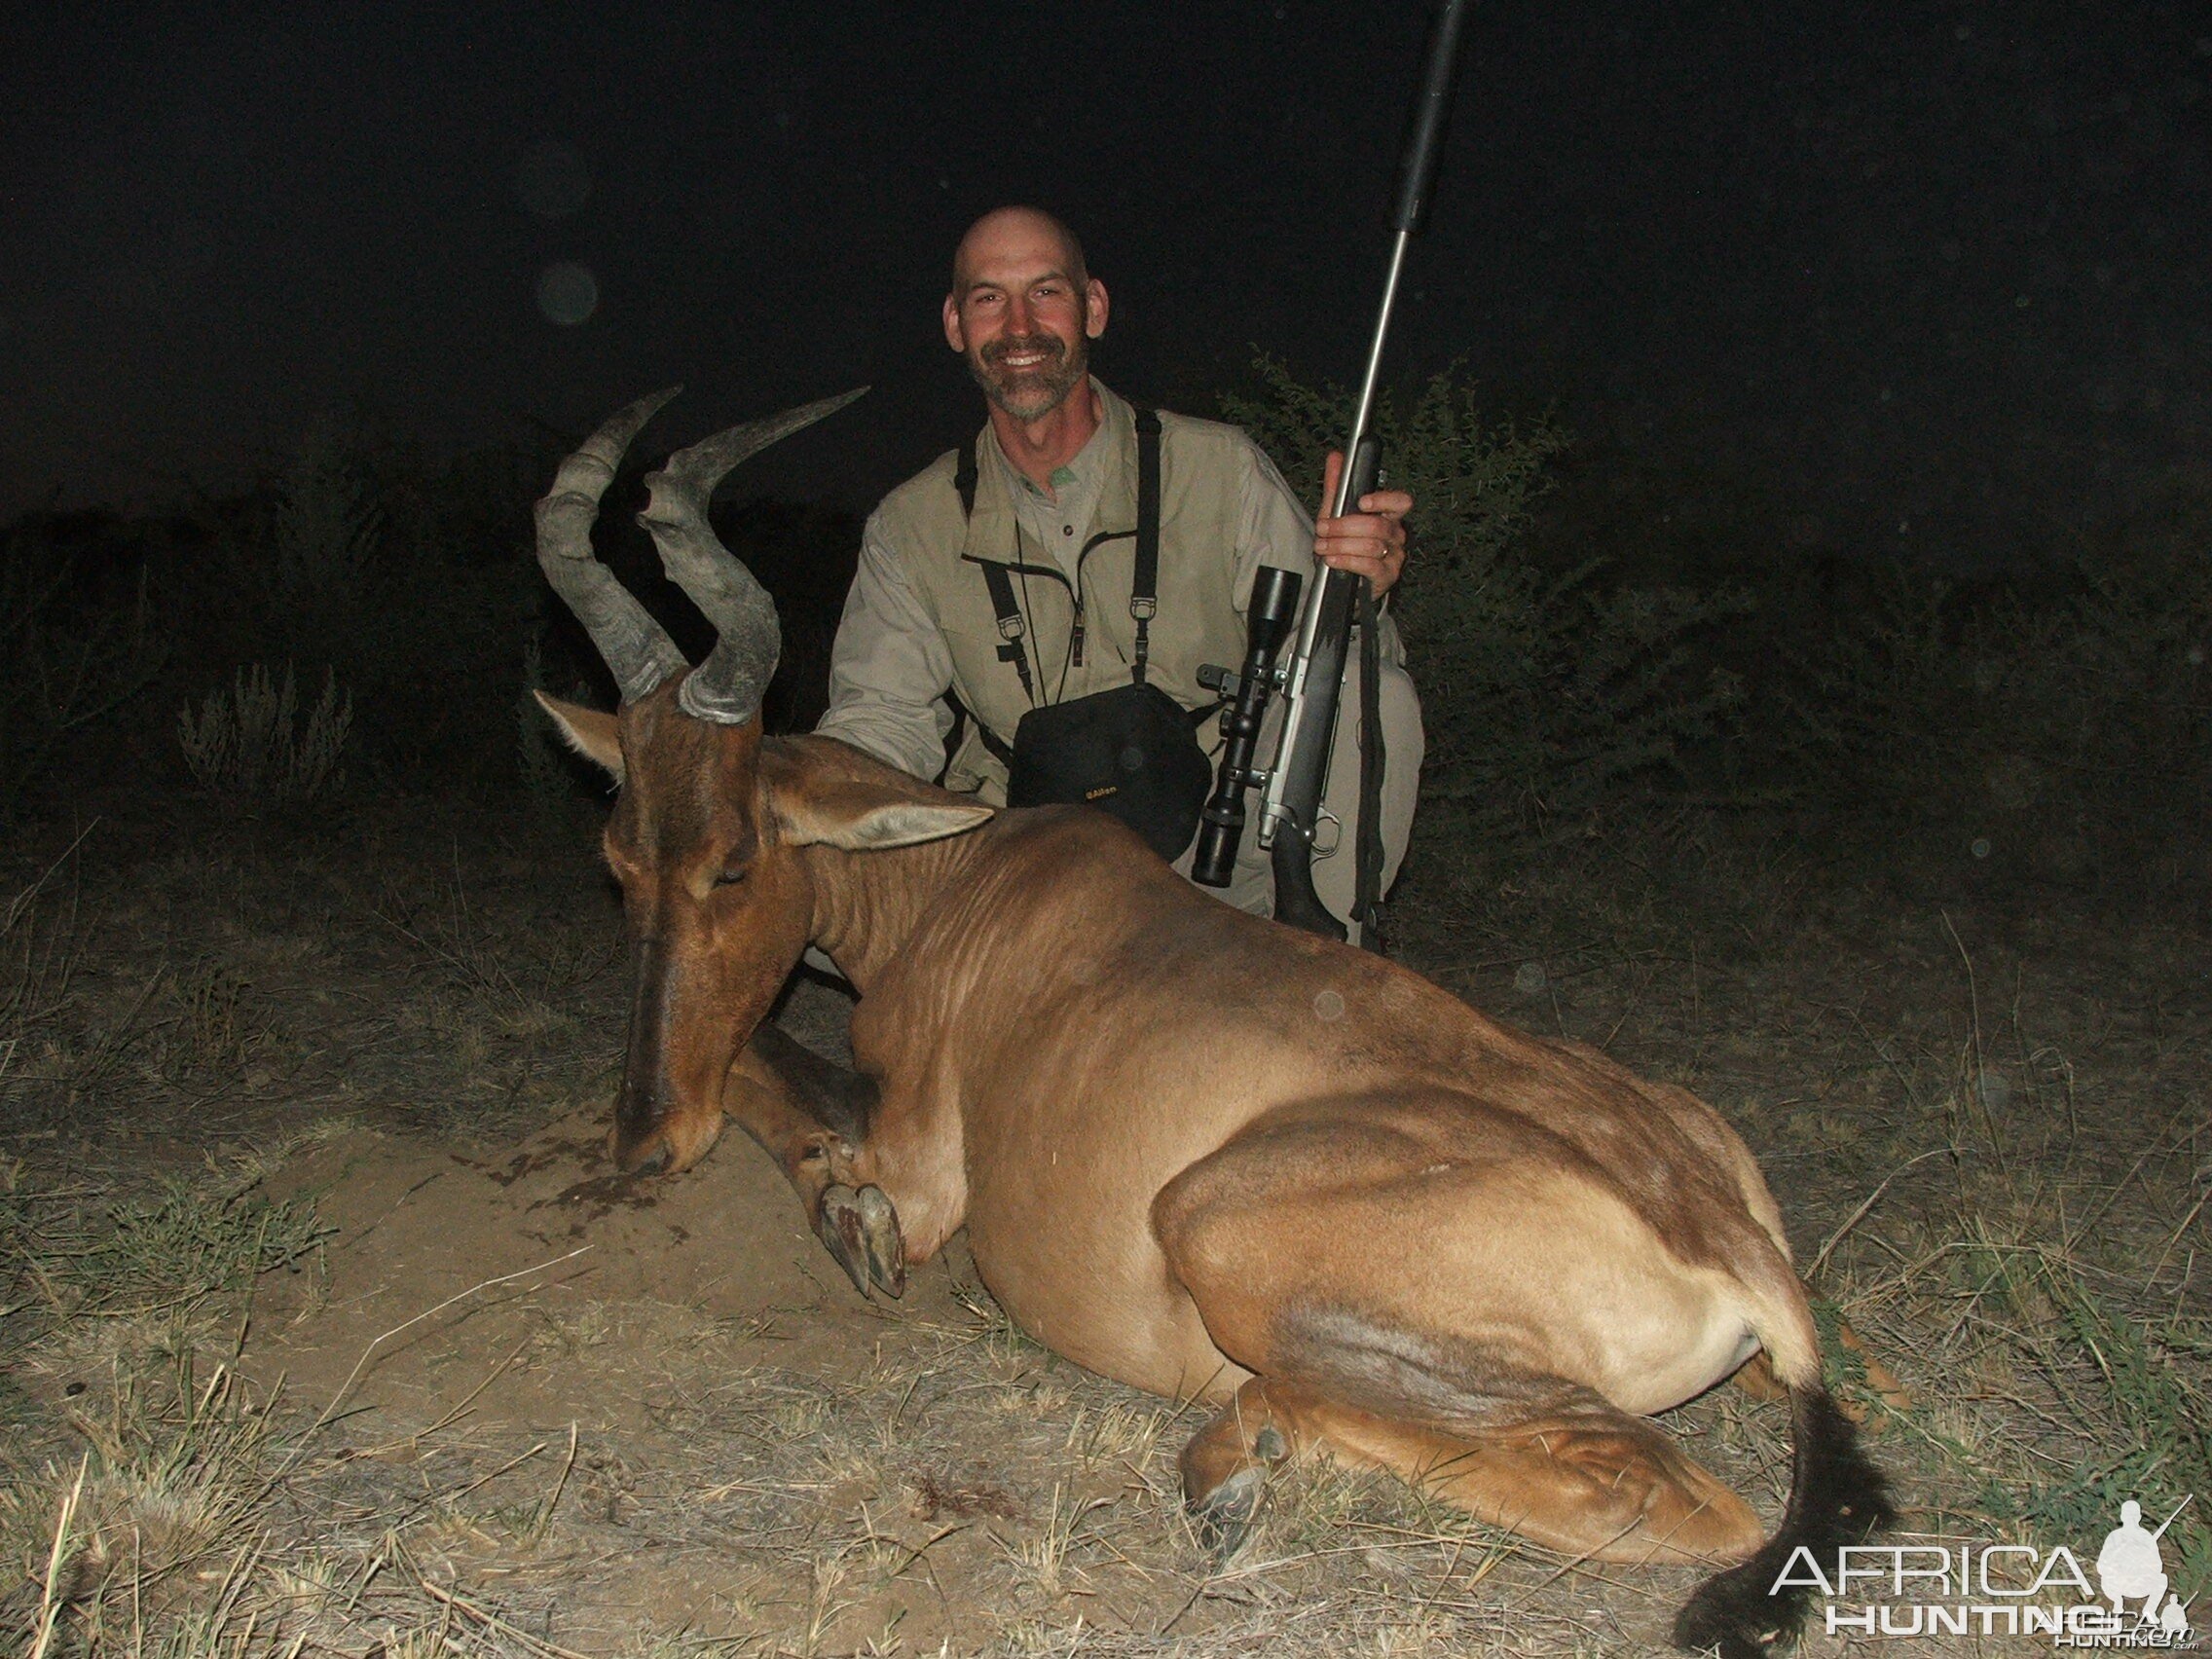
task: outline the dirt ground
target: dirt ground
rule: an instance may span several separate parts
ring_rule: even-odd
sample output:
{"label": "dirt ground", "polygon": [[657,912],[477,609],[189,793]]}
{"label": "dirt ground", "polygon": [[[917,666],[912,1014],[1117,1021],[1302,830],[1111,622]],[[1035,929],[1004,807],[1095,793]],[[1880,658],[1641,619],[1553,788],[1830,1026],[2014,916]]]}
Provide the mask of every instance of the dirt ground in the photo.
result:
{"label": "dirt ground", "polygon": [[[1306,1466],[1274,1481],[1257,1538],[1226,1565],[1209,1561],[1181,1515],[1173,1460],[1196,1414],[1087,1375],[1026,1341],[996,1309],[956,1244],[895,1303],[866,1303],[832,1266],[766,1156],[734,1132],[690,1175],[638,1187],[611,1179],[599,1148],[624,1032],[618,916],[585,820],[514,826],[404,805],[320,827],[121,821],[35,830],[8,852],[0,1142],[8,1283],[0,1288],[0,1612],[32,1650],[803,1654],[1628,1654],[1657,1650],[1694,1574],[1566,1563],[1436,1507],[1391,1480]],[[2202,917],[2096,892],[2023,886],[1939,850],[1838,872],[1769,829],[1687,825],[1482,887],[1431,873],[1403,906],[1402,954],[1491,1013],[1591,1042],[1712,1099],[1758,1152],[1811,1281],[1864,1346],[1831,1353],[1840,1390],[1897,1482],[1912,1540],[2065,1543],[2088,1560],[2125,1489],[2158,1516],[2194,1493],[2165,1547],[2179,1584],[2203,1587],[2212,1471],[2206,1449],[2212,1121],[2201,1079],[2212,1008]],[[1772,1519],[1789,1479],[1785,1414],[1727,1387],[1670,1416],[1671,1428]],[[848,1005],[827,982],[802,978],[778,1016],[803,1043],[840,1058]],[[1901,1652],[2030,1652],[2049,1641],[1974,1637],[1884,1643]],[[241,1272],[187,1272],[216,1234],[244,1228]]]}

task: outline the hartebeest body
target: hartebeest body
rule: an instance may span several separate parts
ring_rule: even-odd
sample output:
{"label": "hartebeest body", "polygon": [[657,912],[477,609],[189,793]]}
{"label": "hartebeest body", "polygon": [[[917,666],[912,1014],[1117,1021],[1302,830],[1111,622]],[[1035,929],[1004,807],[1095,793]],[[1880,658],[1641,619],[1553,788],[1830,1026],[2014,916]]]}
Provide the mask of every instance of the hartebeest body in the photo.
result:
{"label": "hartebeest body", "polygon": [[[828,405],[709,441],[655,475],[646,515],[672,574],[750,655],[736,674],[722,650],[684,679],[658,630],[589,558],[590,514],[651,399],[621,415],[570,462],[540,511],[540,558],[608,653],[627,697],[618,717],[549,703],[571,740],[623,785],[604,844],[622,890],[640,975],[613,1154],[630,1170],[680,1170],[705,1154],[729,1111],[780,1158],[829,1245],[859,1281],[891,1289],[964,1225],[982,1279],[1023,1330],[1079,1364],[1138,1386],[1221,1407],[1182,1455],[1187,1495],[1203,1522],[1233,1535],[1248,1521],[1267,1466],[1304,1447],[1392,1469],[1483,1518],[1578,1557],[1746,1564],[1708,1581],[1681,1614],[1677,1640],[1751,1655],[1792,1625],[1801,1604],[1768,1590],[1793,1549],[1855,1542],[1889,1514],[1881,1484],[1824,1388],[1816,1330],[1773,1200],[1749,1152],[1715,1113],[1680,1088],[1641,1081],[1598,1052],[1511,1031],[1391,962],[1242,914],[1192,889],[1113,820],[1079,807],[998,813],[908,778],[831,739],[761,736],[760,594],[705,527],[705,498],[733,459]],[[1784,1525],[1768,1542],[1750,1508],[1645,1419],[1721,1382],[1762,1347],[1792,1401],[1797,1469]],[[808,942],[826,949],[861,991],[852,1044],[872,1101],[759,1024]]]}

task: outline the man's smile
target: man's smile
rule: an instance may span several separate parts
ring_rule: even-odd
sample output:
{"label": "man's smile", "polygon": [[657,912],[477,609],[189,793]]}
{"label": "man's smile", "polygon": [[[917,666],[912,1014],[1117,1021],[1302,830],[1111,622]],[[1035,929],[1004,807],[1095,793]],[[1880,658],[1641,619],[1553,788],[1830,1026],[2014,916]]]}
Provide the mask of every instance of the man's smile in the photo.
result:
{"label": "man's smile", "polygon": [[1028,340],[1018,343],[997,342],[983,349],[982,356],[992,366],[1006,371],[1019,372],[1035,369],[1059,360],[1065,353],[1057,341]]}

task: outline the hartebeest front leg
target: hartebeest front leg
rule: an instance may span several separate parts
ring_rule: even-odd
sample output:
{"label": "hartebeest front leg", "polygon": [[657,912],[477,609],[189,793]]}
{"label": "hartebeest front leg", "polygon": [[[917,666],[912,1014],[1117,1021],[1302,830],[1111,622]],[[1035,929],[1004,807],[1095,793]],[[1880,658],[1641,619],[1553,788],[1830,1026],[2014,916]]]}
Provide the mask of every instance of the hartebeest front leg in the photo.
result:
{"label": "hartebeest front leg", "polygon": [[778,1162],[799,1196],[812,1229],[865,1297],[875,1287],[896,1298],[904,1287],[904,1254],[895,1208],[878,1187],[855,1184],[852,1167],[856,1151],[866,1140],[876,1096],[874,1081],[821,1058],[772,1024],[761,1025],[732,1069],[724,1092],[724,1110]]}

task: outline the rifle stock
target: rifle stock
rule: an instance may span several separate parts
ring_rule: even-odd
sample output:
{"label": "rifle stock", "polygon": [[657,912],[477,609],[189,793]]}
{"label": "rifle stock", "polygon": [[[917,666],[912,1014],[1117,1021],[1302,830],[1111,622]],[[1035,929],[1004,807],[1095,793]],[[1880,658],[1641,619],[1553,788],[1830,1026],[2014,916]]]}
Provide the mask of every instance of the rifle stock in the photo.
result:
{"label": "rifle stock", "polygon": [[[1346,925],[1326,909],[1315,892],[1311,869],[1358,589],[1364,578],[1331,569],[1325,571],[1308,612],[1306,633],[1286,692],[1286,710],[1276,774],[1281,783],[1270,814],[1269,836],[1276,919],[1338,940],[1347,937]],[[1352,500],[1376,488],[1381,446],[1369,437],[1356,447],[1346,475],[1359,479]]]}

